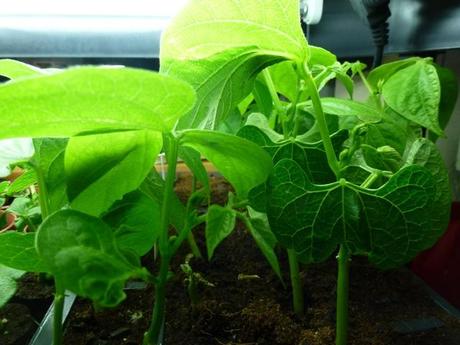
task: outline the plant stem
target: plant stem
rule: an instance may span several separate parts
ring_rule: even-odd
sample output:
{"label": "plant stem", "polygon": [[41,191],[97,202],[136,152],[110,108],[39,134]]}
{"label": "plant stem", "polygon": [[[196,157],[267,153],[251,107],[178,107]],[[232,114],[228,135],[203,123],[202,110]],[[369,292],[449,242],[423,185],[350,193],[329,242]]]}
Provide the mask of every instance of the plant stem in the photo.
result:
{"label": "plant stem", "polygon": [[292,289],[293,297],[293,308],[296,315],[300,317],[304,315],[304,300],[302,284],[300,277],[299,270],[299,266],[296,252],[291,249],[287,249],[288,255],[290,273],[290,277]]}
{"label": "plant stem", "polygon": [[315,115],[318,126],[323,144],[326,154],[328,163],[331,169],[339,180],[340,176],[340,168],[330,136],[320,98],[316,85],[306,63],[304,63],[302,69],[304,76],[307,88],[311,90],[310,94]]}
{"label": "plant stem", "polygon": [[144,336],[143,345],[158,345],[160,335],[164,320],[165,310],[166,285],[168,278],[170,255],[171,248],[170,248],[168,231],[169,225],[169,215],[171,207],[171,202],[174,191],[174,185],[176,174],[176,169],[178,153],[178,140],[171,135],[167,135],[163,140],[168,140],[169,149],[166,155],[168,166],[162,205],[161,218],[161,231],[159,241],[159,253],[161,257],[160,261],[160,271],[156,281],[155,290],[155,298],[154,305],[150,327]]}
{"label": "plant stem", "polygon": [[143,345],[157,345],[161,343],[160,337],[162,328],[164,323],[165,314],[166,284],[168,279],[169,265],[170,258],[167,256],[162,256],[161,259],[160,270],[155,287],[155,299],[153,312],[150,326],[148,330],[144,335]]}
{"label": "plant stem", "polygon": [[203,258],[202,254],[197,244],[194,236],[192,231],[189,231],[188,235],[187,236],[187,240],[191,251],[195,258]]}
{"label": "plant stem", "polygon": [[382,105],[380,100],[377,94],[375,89],[370,85],[367,79],[364,75],[364,73],[360,70],[358,70],[358,73],[361,79],[368,91],[372,99],[376,105],[378,109],[382,109]]}
{"label": "plant stem", "polygon": [[63,329],[62,324],[64,303],[65,299],[65,289],[61,285],[57,278],[55,281],[55,291],[53,307],[53,345],[61,345],[63,340]]}
{"label": "plant stem", "polygon": [[344,245],[341,245],[337,258],[338,262],[338,271],[337,294],[336,326],[336,345],[346,345],[347,341],[348,325],[348,302],[349,280],[349,269],[350,261],[349,263],[350,256],[347,249]]}
{"label": "plant stem", "polygon": [[269,71],[265,68],[262,72],[262,75],[269,91],[275,109],[278,113],[280,115],[283,113],[284,109],[282,104],[278,96],[275,85],[274,84]]}
{"label": "plant stem", "polygon": [[[53,345],[61,345],[63,340],[63,327],[62,323],[65,295],[65,289],[61,284],[58,279],[55,278],[55,292],[53,304]],[[45,220],[49,216],[51,212],[48,195],[48,192],[44,175],[42,171],[38,165],[33,164],[33,167],[36,172],[37,176],[37,180],[39,188],[38,194],[42,220]]]}

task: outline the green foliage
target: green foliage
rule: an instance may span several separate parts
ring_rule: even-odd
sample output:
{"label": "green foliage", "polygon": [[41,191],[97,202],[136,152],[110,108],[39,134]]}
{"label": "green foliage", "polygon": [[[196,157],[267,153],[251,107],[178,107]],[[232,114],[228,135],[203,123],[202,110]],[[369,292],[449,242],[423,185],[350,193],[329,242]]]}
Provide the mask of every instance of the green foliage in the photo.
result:
{"label": "green foliage", "polygon": [[[430,63],[424,60],[420,60],[415,63],[393,74],[383,86],[382,93],[386,103],[394,110],[407,119],[427,128],[440,136],[444,135],[442,130],[439,125],[438,115],[440,100],[440,82],[435,67]],[[408,90],[403,92],[400,90]]]}
{"label": "green foliage", "polygon": [[69,140],[65,155],[65,168],[67,179],[67,193],[72,207],[85,213],[97,216],[108,209],[115,201],[121,199],[123,195],[138,188],[149,172],[162,146],[162,138],[161,133],[149,131],[127,131],[74,137]]}
{"label": "green foliage", "polygon": [[[178,128],[197,128],[216,129],[228,115],[251,91],[257,74],[266,66],[288,59],[303,61],[309,52],[300,25],[298,1],[270,2],[262,6],[256,1],[245,1],[225,0],[217,2],[209,0],[203,1],[191,1],[173,21],[162,36],[160,53],[161,71],[166,74],[180,78],[190,83],[196,91],[199,100],[194,109],[180,120]],[[267,26],[267,18],[271,18],[270,22]]]}
{"label": "green foliage", "polygon": [[0,264],[19,270],[30,272],[47,272],[48,270],[47,266],[38,255],[35,249],[35,233],[6,232],[1,234],[0,235]]}
{"label": "green foliage", "polygon": [[[269,156],[257,145],[245,139],[223,133],[199,130],[189,130],[183,132],[180,138],[181,144],[194,149],[199,152],[210,161],[217,169],[234,187],[239,198],[245,198],[250,190],[265,181],[270,173],[272,164]],[[257,156],[257,160],[253,159]]]}
{"label": "green foliage", "polygon": [[120,249],[134,252],[138,256],[143,256],[149,252],[158,238],[160,233],[160,223],[161,209],[160,205],[157,201],[153,200],[140,191],[134,191],[124,196],[123,199],[115,203],[106,214],[103,215],[103,219],[115,232],[116,241]]}
{"label": "green foliage", "polygon": [[[407,167],[396,174],[384,185],[376,190],[360,187],[343,180],[327,185],[315,185],[311,183],[301,167],[292,160],[282,160],[275,167],[271,183],[275,186],[271,191],[268,201],[268,213],[272,229],[280,242],[288,248],[295,249],[300,258],[306,262],[317,262],[326,259],[343,242],[353,254],[367,254],[372,262],[383,268],[395,267],[408,261],[421,250],[434,244],[426,239],[432,229],[431,212],[438,212],[440,207],[432,202],[436,191],[431,174],[425,169],[414,166]],[[411,198],[407,198],[407,191],[411,192]]]}
{"label": "green foliage", "polygon": [[74,210],[61,210],[47,218],[42,224],[37,235],[36,243],[39,254],[53,275],[67,288],[81,296],[89,298],[101,306],[114,306],[120,303],[125,297],[123,287],[126,280],[139,273],[141,269],[139,263],[125,257],[117,246],[115,236],[111,229],[99,219]]}
{"label": "green foliage", "polygon": [[13,297],[17,289],[17,285],[16,281],[23,276],[25,272],[8,267],[0,264],[0,308],[4,306],[8,301],[12,297]]}
{"label": "green foliage", "polygon": [[25,77],[29,77],[39,75],[45,72],[44,71],[30,65],[15,60],[9,59],[0,59],[0,75],[6,77],[10,79],[15,79]]}
{"label": "green foliage", "polygon": [[206,225],[206,242],[208,253],[209,260],[211,259],[216,248],[233,230],[235,226],[236,217],[236,213],[233,209],[216,205],[211,205],[208,210],[207,214]]}
{"label": "green foliage", "polygon": [[0,138],[25,137],[56,137],[70,136],[85,132],[99,132],[113,130],[123,130],[146,129],[158,131],[168,131],[173,127],[180,116],[191,108],[195,100],[194,92],[188,85],[172,78],[141,70],[126,68],[78,67],[53,74],[19,79],[0,85],[0,120]]}

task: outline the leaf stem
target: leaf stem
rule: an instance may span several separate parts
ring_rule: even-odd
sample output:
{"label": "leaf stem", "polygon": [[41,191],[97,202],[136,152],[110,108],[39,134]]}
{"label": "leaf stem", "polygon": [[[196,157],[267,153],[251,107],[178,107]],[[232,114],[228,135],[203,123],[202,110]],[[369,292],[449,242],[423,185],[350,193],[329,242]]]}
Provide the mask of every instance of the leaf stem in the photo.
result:
{"label": "leaf stem", "polygon": [[164,321],[165,311],[166,285],[168,279],[169,265],[171,254],[171,250],[168,231],[172,197],[174,190],[174,184],[176,176],[176,169],[178,153],[178,140],[172,135],[165,135],[164,138],[167,142],[169,150],[167,150],[166,156],[168,165],[161,213],[161,230],[159,242],[159,252],[161,257],[160,262],[160,271],[156,280],[155,291],[155,299],[151,322],[149,329],[144,335],[143,345],[158,345]]}
{"label": "leaf stem", "polygon": [[304,315],[304,298],[302,284],[299,272],[299,266],[296,252],[292,249],[287,249],[290,272],[290,277],[293,296],[293,308],[296,315],[300,317]]}
{"label": "leaf stem", "polygon": [[376,91],[369,83],[362,70],[358,70],[358,73],[363,83],[367,89],[372,99],[376,105],[378,107],[376,108],[382,110],[382,105]]}
{"label": "leaf stem", "polygon": [[262,71],[262,75],[269,91],[274,106],[276,111],[281,115],[283,113],[284,109],[282,104],[279,98],[277,93],[276,88],[269,72],[267,68]]}
{"label": "leaf stem", "polygon": [[338,272],[336,318],[336,345],[346,345],[348,332],[348,306],[349,284],[349,276],[350,256],[345,245],[341,245],[337,258],[338,262]]}
{"label": "leaf stem", "polygon": [[379,178],[381,174],[378,172],[372,172],[367,178],[361,185],[362,186],[360,187],[367,188],[371,187],[374,182]]}
{"label": "leaf stem", "polygon": [[62,324],[64,303],[65,299],[65,290],[60,283],[58,279],[55,278],[55,292],[53,306],[53,345],[61,345],[63,340],[63,329]]}
{"label": "leaf stem", "polygon": [[[64,303],[65,297],[65,290],[60,281],[55,277],[55,292],[53,304],[53,345],[61,345],[63,340],[63,327],[62,323]],[[47,187],[45,178],[43,172],[40,167],[36,164],[32,164],[37,176],[37,180],[39,189],[38,194],[42,220],[45,220],[51,213]]]}
{"label": "leaf stem", "polygon": [[306,63],[303,63],[302,67],[304,68],[300,69],[303,73],[306,82],[306,86],[310,91],[310,95],[316,119],[327,158],[328,163],[331,169],[339,180],[340,176],[340,166],[335,153],[330,136],[330,135],[318,91],[312,75]]}

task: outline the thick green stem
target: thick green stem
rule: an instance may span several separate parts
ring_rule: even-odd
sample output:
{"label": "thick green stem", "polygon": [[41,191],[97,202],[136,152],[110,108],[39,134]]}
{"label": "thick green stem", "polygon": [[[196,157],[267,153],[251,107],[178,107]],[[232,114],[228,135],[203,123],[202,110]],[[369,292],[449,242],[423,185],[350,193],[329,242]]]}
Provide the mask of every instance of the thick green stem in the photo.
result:
{"label": "thick green stem", "polygon": [[55,291],[53,307],[53,345],[61,345],[63,341],[63,329],[62,325],[63,313],[65,297],[65,290],[57,279],[55,279]]}
{"label": "thick green stem", "polygon": [[322,107],[320,98],[318,90],[313,78],[310,72],[306,63],[304,63],[302,71],[303,71],[307,89],[309,89],[312,103],[317,123],[325,150],[328,163],[330,167],[338,179],[340,178],[340,168],[330,136],[324,112]]}
{"label": "thick green stem", "polygon": [[299,266],[298,262],[297,255],[293,249],[287,250],[288,254],[289,265],[290,271],[290,277],[292,289],[293,297],[293,308],[296,315],[300,317],[304,315],[304,298],[302,284],[299,272]]}
{"label": "thick green stem", "polygon": [[336,326],[336,345],[346,345],[347,341],[348,327],[348,305],[349,283],[349,276],[350,256],[347,249],[344,245],[341,245],[339,253],[337,257],[338,263],[338,271],[337,294]]}
{"label": "thick green stem", "polygon": [[168,145],[169,149],[166,156],[168,165],[161,215],[161,231],[159,241],[159,253],[161,257],[160,270],[159,274],[156,280],[155,291],[155,299],[151,322],[149,329],[145,334],[143,344],[146,345],[157,345],[161,335],[161,331],[164,320],[165,310],[166,285],[168,280],[169,262],[171,257],[168,231],[172,197],[174,192],[174,186],[176,174],[176,169],[178,153],[178,144],[177,139],[171,135],[165,136],[165,140],[168,140]]}
{"label": "thick green stem", "polygon": [[169,263],[170,259],[168,256],[162,256],[161,259],[160,270],[155,287],[155,299],[153,312],[150,326],[148,330],[144,336],[143,345],[157,345],[162,343],[161,332],[163,327],[165,315],[166,291],[166,286],[168,278],[169,267]]}
{"label": "thick green stem", "polygon": [[[64,287],[62,287],[60,282],[55,277],[55,292],[53,306],[53,345],[61,345],[63,341],[63,328],[62,324],[65,295],[65,291]],[[42,219],[45,220],[49,216],[52,211],[50,208],[50,206],[45,178],[43,173],[39,166],[33,165],[36,172],[39,189],[38,193]]]}

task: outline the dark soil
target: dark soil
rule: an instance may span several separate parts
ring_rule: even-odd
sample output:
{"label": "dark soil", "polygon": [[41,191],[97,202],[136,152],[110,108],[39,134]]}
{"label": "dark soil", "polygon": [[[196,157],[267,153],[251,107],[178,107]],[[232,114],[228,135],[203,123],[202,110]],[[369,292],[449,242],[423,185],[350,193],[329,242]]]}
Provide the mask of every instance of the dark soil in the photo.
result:
{"label": "dark soil", "polygon": [[[185,244],[170,269],[176,274],[169,284],[167,298],[167,316],[165,328],[166,345],[334,345],[335,327],[335,304],[336,264],[333,258],[324,263],[303,268],[303,274],[307,311],[303,318],[296,317],[292,312],[288,274],[284,278],[288,285],[285,289],[259,251],[254,242],[239,223],[235,232],[217,249],[211,262],[195,259],[190,263],[195,271],[217,287],[203,287],[201,291],[201,301],[195,308],[191,308],[184,282],[184,276],[179,267],[189,250]],[[350,287],[350,326],[349,345],[460,345],[460,320],[450,316],[433,303],[425,289],[407,268],[383,272],[369,266],[364,258],[354,258],[351,268]],[[101,345],[142,344],[143,332],[147,329],[153,303],[153,288],[149,287],[144,290],[127,290],[127,300],[117,308],[109,310],[94,310],[90,301],[78,300],[68,321],[65,336],[65,345]],[[406,334],[398,333],[396,329],[404,321],[435,318],[443,324],[434,329]],[[229,186],[216,177],[212,177],[213,201],[224,203]],[[187,178],[181,178],[177,184],[176,190],[184,199],[190,188],[191,181]],[[203,238],[204,228],[195,229],[195,235],[202,252],[206,253]],[[288,272],[286,255],[280,250],[279,254],[284,273]],[[0,341],[0,345],[10,344]]]}
{"label": "dark soil", "polygon": [[[292,313],[290,289],[284,287],[271,270],[245,229],[239,224],[236,231],[217,249],[211,262],[193,259],[192,268],[217,287],[202,287],[200,304],[192,309],[185,287],[184,276],[179,267],[188,252],[186,246],[174,261],[172,269],[176,274],[169,285],[167,299],[167,317],[165,331],[167,345],[328,345],[334,344],[335,328],[335,298],[336,270],[335,259],[303,269],[307,311],[305,317],[299,318]],[[379,271],[369,266],[364,258],[356,258],[352,261],[350,296],[350,345],[460,345],[460,320],[450,316],[433,303],[425,290],[411,272],[404,268],[386,272]],[[144,330],[148,327],[153,298],[153,288],[140,291],[127,291],[127,300],[115,310],[94,311],[89,301],[80,301],[75,308],[66,331],[66,345],[140,344]],[[400,322],[434,318],[442,322],[442,327],[403,335],[395,330]],[[225,202],[228,186],[215,176],[212,180],[214,202]],[[181,197],[185,198],[192,182],[186,177],[178,181],[176,189]],[[204,254],[203,231],[202,227],[194,232]],[[279,252],[284,272],[288,272],[285,254]],[[237,279],[241,275],[247,275],[246,279]],[[289,282],[287,274],[284,279]]]}
{"label": "dark soil", "polygon": [[37,274],[28,273],[19,281],[17,293],[12,299],[4,308],[0,309],[0,345],[24,345],[28,343],[47,310],[52,302],[52,297],[53,285],[39,278]]}

